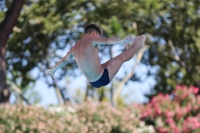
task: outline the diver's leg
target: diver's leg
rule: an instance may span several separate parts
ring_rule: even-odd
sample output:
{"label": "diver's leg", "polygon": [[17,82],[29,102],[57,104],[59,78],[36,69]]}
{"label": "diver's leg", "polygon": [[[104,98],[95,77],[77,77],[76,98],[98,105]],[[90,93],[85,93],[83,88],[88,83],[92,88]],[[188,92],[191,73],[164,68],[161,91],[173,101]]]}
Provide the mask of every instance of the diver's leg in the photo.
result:
{"label": "diver's leg", "polygon": [[132,45],[126,50],[117,56],[111,59],[105,63],[103,64],[102,65],[103,68],[107,68],[109,72],[109,77],[111,81],[116,74],[120,68],[123,63],[131,59],[139,49],[141,47],[142,47],[145,41],[146,37],[145,35],[141,35],[143,36],[138,36],[134,41]]}

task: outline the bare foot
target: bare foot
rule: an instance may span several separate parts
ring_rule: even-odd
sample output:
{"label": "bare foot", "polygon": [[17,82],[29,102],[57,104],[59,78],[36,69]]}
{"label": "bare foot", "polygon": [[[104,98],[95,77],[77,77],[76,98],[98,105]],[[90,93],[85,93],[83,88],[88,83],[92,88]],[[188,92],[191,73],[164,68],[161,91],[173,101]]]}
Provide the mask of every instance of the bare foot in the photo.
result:
{"label": "bare foot", "polygon": [[141,47],[143,47],[146,39],[146,35],[144,34],[140,36],[139,42],[141,45]]}
{"label": "bare foot", "polygon": [[129,48],[131,47],[135,47],[133,48],[137,49],[137,51],[141,48],[142,48],[146,39],[146,35],[144,34],[142,35],[135,38],[135,39]]}

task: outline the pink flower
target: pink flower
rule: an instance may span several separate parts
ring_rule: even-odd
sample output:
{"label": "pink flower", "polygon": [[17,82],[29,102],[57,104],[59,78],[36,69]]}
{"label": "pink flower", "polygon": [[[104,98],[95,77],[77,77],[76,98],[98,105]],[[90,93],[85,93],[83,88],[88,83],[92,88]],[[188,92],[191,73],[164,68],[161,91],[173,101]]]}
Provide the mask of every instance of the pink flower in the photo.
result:
{"label": "pink flower", "polygon": [[177,117],[178,119],[182,117],[183,115],[182,111],[178,111],[180,112],[177,112]]}
{"label": "pink flower", "polygon": [[141,119],[142,117],[142,119],[149,116],[150,115],[146,112],[143,112],[142,115]]}
{"label": "pink flower", "polygon": [[195,122],[194,126],[195,126],[196,129],[200,128],[200,123],[199,122]]}
{"label": "pink flower", "polygon": [[176,127],[173,128],[173,133],[180,133],[180,130]]}
{"label": "pink flower", "polygon": [[173,117],[175,113],[172,111],[168,111],[170,112],[166,112],[166,116],[169,117]]}
{"label": "pink flower", "polygon": [[[200,122],[199,122],[197,117],[188,117],[184,122],[183,124],[186,125],[183,127],[188,129],[187,130],[187,131],[187,132],[195,130],[200,128]],[[184,129],[185,131],[186,129]]]}
{"label": "pink flower", "polygon": [[169,125],[169,123],[174,123],[174,120],[170,117],[171,118],[167,118],[166,121]]}
{"label": "pink flower", "polygon": [[197,98],[197,104],[199,104],[200,106],[200,95],[198,95]]}
{"label": "pink flower", "polygon": [[168,132],[167,128],[161,127],[159,127],[158,130],[160,133],[167,133]]}
{"label": "pink flower", "polygon": [[155,109],[155,113],[159,115],[162,113],[162,109],[161,111],[160,107],[156,106],[153,108]]}
{"label": "pink flower", "polygon": [[196,88],[195,87],[194,94],[198,94],[199,90],[200,89]]}
{"label": "pink flower", "polygon": [[187,107],[183,107],[182,110],[182,112],[184,115],[188,113],[188,111]]}
{"label": "pink flower", "polygon": [[182,86],[181,85],[177,85],[176,88],[176,90],[181,90]]}
{"label": "pink flower", "polygon": [[198,105],[194,105],[193,108],[194,110],[198,110],[199,106]]}
{"label": "pink flower", "polygon": [[189,103],[186,108],[187,108],[187,112],[190,112],[192,109],[192,107]]}
{"label": "pink flower", "polygon": [[195,87],[192,87],[194,95],[195,93],[196,95],[199,91],[199,88]]}
{"label": "pink flower", "polygon": [[157,97],[154,96],[151,101],[152,104],[156,103],[157,101],[156,102],[157,98]]}

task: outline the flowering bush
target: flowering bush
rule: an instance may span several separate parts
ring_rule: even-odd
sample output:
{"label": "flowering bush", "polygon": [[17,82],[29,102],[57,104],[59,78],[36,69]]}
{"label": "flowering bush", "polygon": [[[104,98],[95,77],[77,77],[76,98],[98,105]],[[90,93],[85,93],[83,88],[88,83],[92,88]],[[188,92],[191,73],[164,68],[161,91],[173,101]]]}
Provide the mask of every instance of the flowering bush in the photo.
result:
{"label": "flowering bush", "polygon": [[37,107],[29,106],[25,107],[20,105],[11,106],[7,105],[5,106],[0,106],[0,132],[7,132],[11,133],[15,132],[20,133],[28,132],[29,133],[50,132],[54,133],[59,132],[66,132],[70,131],[71,128],[73,128],[74,132],[80,132],[79,128],[80,129],[85,129],[84,125],[78,124],[73,124],[76,123],[77,119],[75,119],[75,115],[73,115],[70,111],[71,115],[64,115],[64,113],[50,112],[45,110],[45,109]]}
{"label": "flowering bush", "polygon": [[86,103],[88,104],[84,104],[78,108],[78,117],[82,120],[84,120],[84,122],[86,125],[90,130],[91,131],[95,133],[97,132],[108,133],[150,133],[154,132],[154,128],[151,126],[145,126],[144,122],[139,120],[140,115],[138,110],[135,109],[137,108],[131,108],[131,110],[127,108],[123,108],[116,110],[118,109],[114,108],[108,104],[106,103],[97,104],[93,103]]}
{"label": "flowering bush", "polygon": [[139,118],[138,110],[132,108],[131,110],[126,108],[118,109],[112,107],[108,104],[104,103],[95,104],[95,103],[88,102],[81,105],[74,107],[69,106],[65,107],[52,107],[45,109],[39,107],[33,106],[26,106],[17,105],[11,106],[7,105],[5,106],[0,106],[0,132],[4,133],[5,132],[30,133],[41,133],[39,132],[46,133],[153,133],[155,129],[151,126],[146,126]]}
{"label": "flowering bush", "polygon": [[181,86],[177,86],[172,94],[173,95],[163,94],[159,94],[156,96],[152,98],[151,102],[146,105],[138,105],[141,111],[142,119],[143,120],[148,124],[153,124],[158,133],[183,133],[181,132],[188,133],[199,133],[200,131],[200,95],[198,95],[199,90],[200,89],[192,86],[191,87]]}

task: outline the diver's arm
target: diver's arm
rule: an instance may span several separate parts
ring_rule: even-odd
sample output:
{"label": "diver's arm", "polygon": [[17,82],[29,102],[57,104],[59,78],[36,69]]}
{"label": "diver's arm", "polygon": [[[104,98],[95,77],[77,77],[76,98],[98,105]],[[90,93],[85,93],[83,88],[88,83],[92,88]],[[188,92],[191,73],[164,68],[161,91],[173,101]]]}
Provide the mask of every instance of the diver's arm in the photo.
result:
{"label": "diver's arm", "polygon": [[126,38],[122,40],[117,38],[112,38],[114,37],[110,38],[104,38],[100,37],[98,38],[94,38],[92,41],[92,43],[94,46],[99,45],[106,45],[104,44],[111,45],[122,44],[126,46],[126,48],[128,48],[128,44],[132,42],[133,42],[134,39],[131,37]]}
{"label": "diver's arm", "polygon": [[70,50],[66,55],[67,56],[65,56],[58,61],[55,66],[45,72],[48,74],[49,74],[54,78],[56,77],[54,75],[57,70],[65,66],[68,62],[73,56],[73,55]]}

